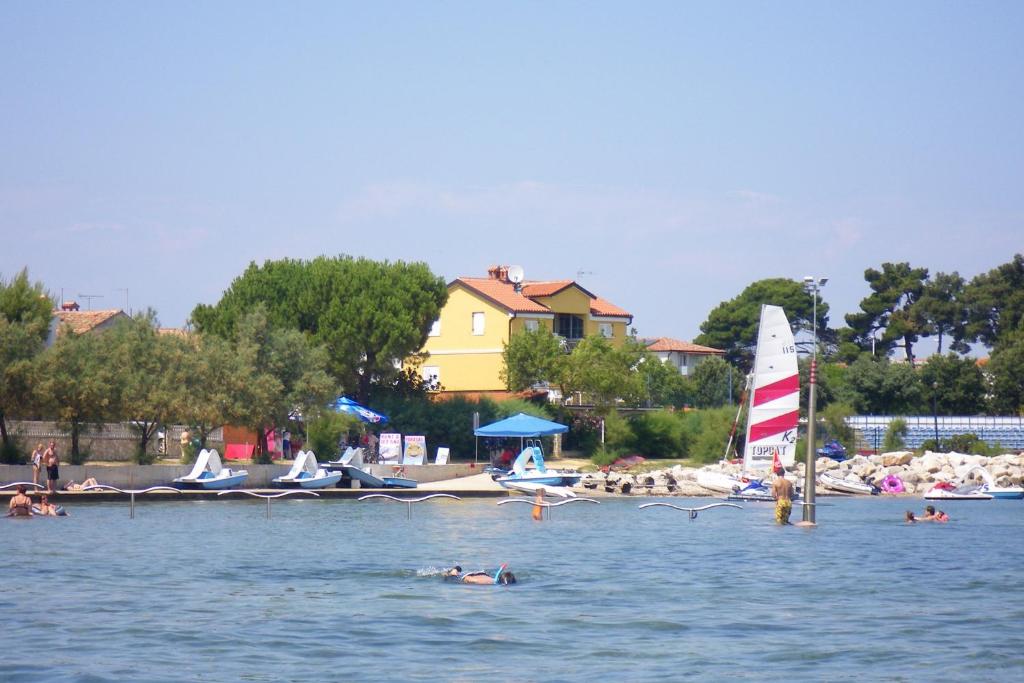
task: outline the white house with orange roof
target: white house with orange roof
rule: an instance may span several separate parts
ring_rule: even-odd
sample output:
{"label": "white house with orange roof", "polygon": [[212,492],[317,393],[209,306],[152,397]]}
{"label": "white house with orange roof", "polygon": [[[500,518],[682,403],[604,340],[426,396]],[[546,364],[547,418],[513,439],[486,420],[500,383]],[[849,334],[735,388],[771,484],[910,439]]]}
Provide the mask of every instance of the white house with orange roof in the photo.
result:
{"label": "white house with orange roof", "polygon": [[724,357],[725,351],[667,337],[640,340],[650,353],[664,362],[670,364],[679,370],[681,374],[687,375],[702,361],[715,356]]}
{"label": "white house with orange roof", "polygon": [[459,277],[447,284],[449,299],[434,324],[422,351],[426,355],[420,370],[424,377],[441,385],[445,393],[502,395],[508,392],[501,378],[504,346],[515,333],[544,327],[564,338],[569,349],[588,335],[602,335],[617,345],[625,340],[632,321],[631,314],[587,290],[572,280],[525,281],[521,267],[503,265],[490,267],[487,277]]}

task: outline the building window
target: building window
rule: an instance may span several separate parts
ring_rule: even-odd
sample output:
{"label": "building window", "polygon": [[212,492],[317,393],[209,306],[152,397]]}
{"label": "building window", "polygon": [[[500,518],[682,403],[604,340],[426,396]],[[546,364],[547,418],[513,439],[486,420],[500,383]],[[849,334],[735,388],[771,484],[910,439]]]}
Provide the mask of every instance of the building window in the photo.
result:
{"label": "building window", "polygon": [[437,390],[440,386],[440,368],[436,366],[423,366],[421,369],[421,375],[424,382],[428,385],[430,389]]}
{"label": "building window", "polygon": [[482,312],[474,312],[472,315],[472,335],[483,335],[485,327],[485,314]]}
{"label": "building window", "polygon": [[429,332],[427,336],[434,337],[440,336],[441,332],[441,322],[439,318],[433,322]]}
{"label": "building window", "polygon": [[563,338],[571,340],[583,338],[583,319],[579,316],[568,314],[556,314],[555,319],[555,329],[557,334]]}
{"label": "building window", "polygon": [[613,334],[613,328],[611,323],[599,323],[599,333],[602,337],[607,338],[612,338]]}
{"label": "building window", "polygon": [[525,320],[524,325],[525,330],[531,332],[536,332],[539,328],[539,320]]}

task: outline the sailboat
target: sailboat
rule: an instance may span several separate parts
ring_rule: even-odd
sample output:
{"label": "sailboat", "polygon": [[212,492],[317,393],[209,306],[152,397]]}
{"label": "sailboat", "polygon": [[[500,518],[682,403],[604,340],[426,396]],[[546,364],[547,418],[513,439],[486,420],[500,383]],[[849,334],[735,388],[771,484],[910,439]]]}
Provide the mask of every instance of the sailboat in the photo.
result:
{"label": "sailboat", "polygon": [[753,371],[749,383],[749,405],[742,473],[740,478],[713,471],[698,471],[697,481],[701,486],[745,500],[772,500],[770,491],[755,478],[766,475],[776,461],[785,467],[793,466],[796,454],[796,434],[799,415],[799,377],[795,339],[785,313],[781,307],[766,304],[762,306]]}

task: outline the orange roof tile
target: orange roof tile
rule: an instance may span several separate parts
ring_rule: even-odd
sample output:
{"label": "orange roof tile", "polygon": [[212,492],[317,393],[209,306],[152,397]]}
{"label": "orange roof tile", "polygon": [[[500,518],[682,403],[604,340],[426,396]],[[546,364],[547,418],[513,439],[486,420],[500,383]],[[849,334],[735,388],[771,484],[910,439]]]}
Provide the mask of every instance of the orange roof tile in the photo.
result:
{"label": "orange roof tile", "polygon": [[69,325],[74,334],[81,334],[90,331],[119,316],[128,317],[122,310],[116,309],[114,310],[88,311],[76,311],[58,310],[54,311],[54,316],[58,318],[60,328]]}
{"label": "orange roof tile", "polygon": [[666,337],[652,339],[645,339],[644,342],[647,346],[647,350],[654,352],[678,352],[712,354],[724,354],[724,351],[688,342]]}
{"label": "orange roof tile", "polygon": [[459,283],[476,292],[497,304],[513,312],[534,313],[552,313],[549,308],[525,296],[520,292],[516,292],[513,284],[490,278],[477,278],[459,277],[448,286]]}
{"label": "orange roof tile", "polygon": [[535,299],[552,296],[570,287],[576,287],[591,299],[590,309],[591,315],[619,317],[632,317],[630,313],[601,298],[596,296],[572,280],[538,281],[530,281],[522,283],[521,290],[517,292],[514,284],[494,277],[481,278],[461,277],[449,283],[449,288],[458,282],[512,312],[532,313],[553,313],[552,309]]}
{"label": "orange roof tile", "polygon": [[561,280],[557,281],[538,281],[524,282],[522,289],[523,294],[529,297],[540,297],[551,296],[574,284],[572,280]]}
{"label": "orange roof tile", "polygon": [[624,317],[632,317],[630,313],[606,300],[600,297],[593,297],[591,304],[591,314],[601,316]]}

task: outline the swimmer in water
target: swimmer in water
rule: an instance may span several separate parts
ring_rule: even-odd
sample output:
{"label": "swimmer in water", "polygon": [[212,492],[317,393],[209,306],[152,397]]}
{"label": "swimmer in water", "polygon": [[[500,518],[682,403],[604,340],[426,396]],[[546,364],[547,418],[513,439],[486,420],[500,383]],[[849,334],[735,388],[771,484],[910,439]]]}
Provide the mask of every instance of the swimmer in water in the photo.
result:
{"label": "swimmer in water", "polygon": [[506,565],[502,565],[500,569],[493,573],[481,571],[471,572],[466,574],[462,574],[462,568],[456,565],[445,572],[444,577],[446,581],[455,581],[467,584],[490,585],[509,585],[517,582],[513,573],[505,569]]}

